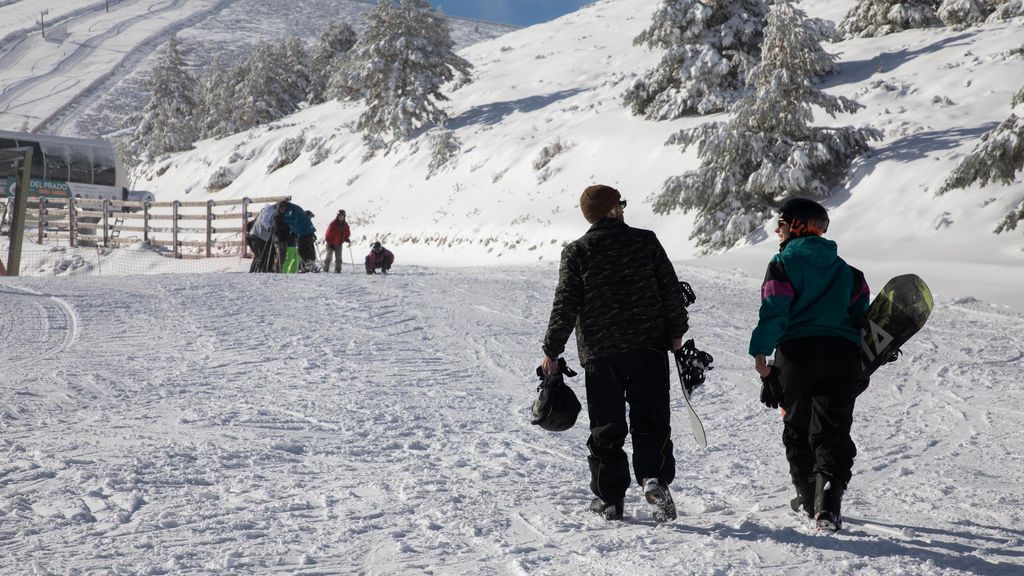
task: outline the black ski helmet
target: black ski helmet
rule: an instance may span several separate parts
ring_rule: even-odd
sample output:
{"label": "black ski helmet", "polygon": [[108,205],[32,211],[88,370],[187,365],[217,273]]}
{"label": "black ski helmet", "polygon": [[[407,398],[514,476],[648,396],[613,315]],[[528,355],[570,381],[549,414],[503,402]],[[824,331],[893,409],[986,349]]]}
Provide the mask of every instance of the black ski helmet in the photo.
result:
{"label": "black ski helmet", "polygon": [[778,209],[780,219],[790,225],[794,236],[808,234],[821,235],[827,231],[829,223],[829,217],[826,209],[818,203],[810,199],[797,197],[787,200]]}
{"label": "black ski helmet", "polygon": [[574,377],[577,373],[566,367],[564,359],[559,359],[559,373],[544,375],[539,366],[537,370],[538,375],[543,381],[538,387],[539,395],[532,405],[531,414],[531,423],[549,431],[564,431],[573,427],[581,410],[582,406],[572,389],[564,382],[563,373]]}

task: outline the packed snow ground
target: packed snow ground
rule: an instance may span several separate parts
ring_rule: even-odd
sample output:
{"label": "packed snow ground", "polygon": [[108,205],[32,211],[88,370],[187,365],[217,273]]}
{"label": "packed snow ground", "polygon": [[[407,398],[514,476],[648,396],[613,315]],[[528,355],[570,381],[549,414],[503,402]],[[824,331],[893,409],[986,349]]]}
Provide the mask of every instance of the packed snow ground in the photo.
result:
{"label": "packed snow ground", "polygon": [[[972,300],[943,300],[898,363],[882,368],[859,403],[853,432],[860,451],[845,504],[847,530],[835,536],[810,533],[788,509],[789,489],[778,414],[761,406],[746,341],[756,319],[758,280],[742,273],[678,266],[697,291],[689,335],[716,357],[716,367],[694,400],[708,430],[709,448],[700,450],[690,435],[678,392],[673,396],[673,424],[678,473],[673,489],[681,514],[677,522],[656,526],[636,487],[628,495],[625,522],[611,524],[585,511],[590,498],[585,458],[586,416],[569,433],[547,433],[527,423],[534,376],[556,276],[552,266],[431,269],[399,265],[393,276],[224,274],[0,279],[0,453],[0,574],[210,574],[243,573],[346,574],[845,574],[1012,575],[1024,570],[1024,497],[1019,488],[1024,425],[1019,377],[1024,362],[1024,316]],[[569,382],[582,395],[582,376]]]}

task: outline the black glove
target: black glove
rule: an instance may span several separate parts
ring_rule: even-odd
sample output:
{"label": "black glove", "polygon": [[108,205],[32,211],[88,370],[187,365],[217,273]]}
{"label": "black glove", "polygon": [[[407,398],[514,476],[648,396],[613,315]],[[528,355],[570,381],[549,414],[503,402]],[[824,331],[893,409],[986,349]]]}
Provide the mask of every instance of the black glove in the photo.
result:
{"label": "black glove", "polygon": [[782,372],[777,366],[771,365],[769,376],[761,378],[762,384],[760,396],[760,401],[770,408],[777,409],[783,401],[783,389],[779,378]]}

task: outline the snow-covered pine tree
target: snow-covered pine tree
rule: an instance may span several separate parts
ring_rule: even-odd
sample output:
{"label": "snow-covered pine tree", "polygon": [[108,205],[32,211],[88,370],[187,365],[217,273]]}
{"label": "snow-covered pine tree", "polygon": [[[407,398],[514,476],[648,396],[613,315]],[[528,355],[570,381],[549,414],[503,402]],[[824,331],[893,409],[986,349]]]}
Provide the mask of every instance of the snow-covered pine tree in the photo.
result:
{"label": "snow-covered pine tree", "polygon": [[908,29],[936,26],[941,24],[935,13],[940,0],[859,0],[846,16],[841,24],[841,29],[847,37],[876,37],[898,32]]}
{"label": "snow-covered pine tree", "polygon": [[351,26],[343,22],[330,22],[319,37],[311,58],[310,71],[310,85],[308,93],[308,101],[312,104],[318,104],[326,101],[331,98],[328,88],[332,77],[340,66],[341,60],[355,44],[357,36]]}
{"label": "snow-covered pine tree", "polygon": [[281,74],[284,67],[281,57],[284,51],[261,39],[240,64],[239,82],[235,91],[237,130],[244,130],[273,121],[294,111],[296,107],[293,97],[285,85],[287,78]]}
{"label": "snow-covered pine tree", "polygon": [[275,49],[279,52],[276,62],[280,64],[279,74],[282,79],[282,86],[286,91],[285,98],[291,105],[290,113],[298,108],[299,104],[306,100],[310,85],[309,56],[301,39],[293,35],[285,38]]}
{"label": "snow-covered pine tree", "polygon": [[[939,189],[937,194],[942,194],[955,189],[965,188],[976,183],[985,186],[991,182],[998,182],[1005,185],[1013,183],[1017,174],[1024,166],[1024,118],[1011,112],[1010,116],[994,129],[984,134],[977,145],[957,166]],[[1011,99],[1011,105],[1015,107],[1024,104],[1024,88]]]}
{"label": "snow-covered pine tree", "polygon": [[201,137],[221,137],[237,132],[236,112],[234,103],[236,82],[232,79],[239,74],[240,67],[230,70],[225,69],[219,57],[215,57],[211,63],[200,83],[200,106],[197,114],[196,123]]}
{"label": "snow-covered pine tree", "polygon": [[808,24],[804,13],[785,1],[775,3],[768,16],[761,61],[749,74],[747,93],[732,107],[733,117],[728,122],[707,124],[677,133],[668,142],[688,147],[696,142],[701,163],[698,169],[667,179],[654,199],[654,212],[665,214],[677,209],[696,212],[695,228],[690,236],[704,253],[730,248],[765,222],[782,199],[796,195],[818,199],[828,196],[831,188],[844,175],[853,159],[868,149],[868,141],[882,136],[872,128],[810,126],[813,105],[833,116],[839,112],[852,112],[862,107],[850,99],[827,95],[813,84],[818,71],[830,69],[835,59],[820,48],[819,34]]}
{"label": "snow-covered pine tree", "polygon": [[759,58],[767,9],[764,0],[661,0],[652,17],[651,25],[633,40],[633,44],[666,51],[657,66],[634,81],[623,95],[623,103],[635,114],[654,120],[674,119],[692,113],[707,114],[725,109],[739,96],[746,74]]}
{"label": "snow-covered pine tree", "polygon": [[194,122],[197,107],[196,96],[196,80],[187,70],[176,36],[172,36],[161,53],[151,78],[145,83],[150,93],[150,99],[143,111],[138,126],[123,140],[128,156],[136,156],[146,159],[152,159],[166,153],[191,149],[198,135]]}
{"label": "snow-covered pine tree", "polygon": [[376,8],[367,15],[368,26],[351,51],[350,83],[365,95],[366,108],[357,122],[357,129],[364,133],[364,139],[378,145],[387,134],[394,140],[408,138],[416,128],[444,124],[448,115],[434,102],[447,100],[440,88],[455,77],[455,72],[468,77],[472,65],[456,54],[446,18],[423,0],[403,0],[396,6],[389,0],[380,0]]}

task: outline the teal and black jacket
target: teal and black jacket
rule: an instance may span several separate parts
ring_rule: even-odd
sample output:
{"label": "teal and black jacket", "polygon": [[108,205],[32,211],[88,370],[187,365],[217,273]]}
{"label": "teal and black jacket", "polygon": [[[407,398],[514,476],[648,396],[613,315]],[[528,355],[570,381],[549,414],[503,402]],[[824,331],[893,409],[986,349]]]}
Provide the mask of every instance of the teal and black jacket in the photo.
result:
{"label": "teal and black jacket", "polygon": [[836,242],[817,236],[804,236],[790,239],[779,253],[772,258],[761,288],[761,304],[758,324],[752,333],[749,348],[749,355],[771,355],[780,342],[807,337],[829,336],[847,338],[859,346],[860,340],[860,323],[870,304],[870,292],[862,272],[850,266],[838,256]]}

